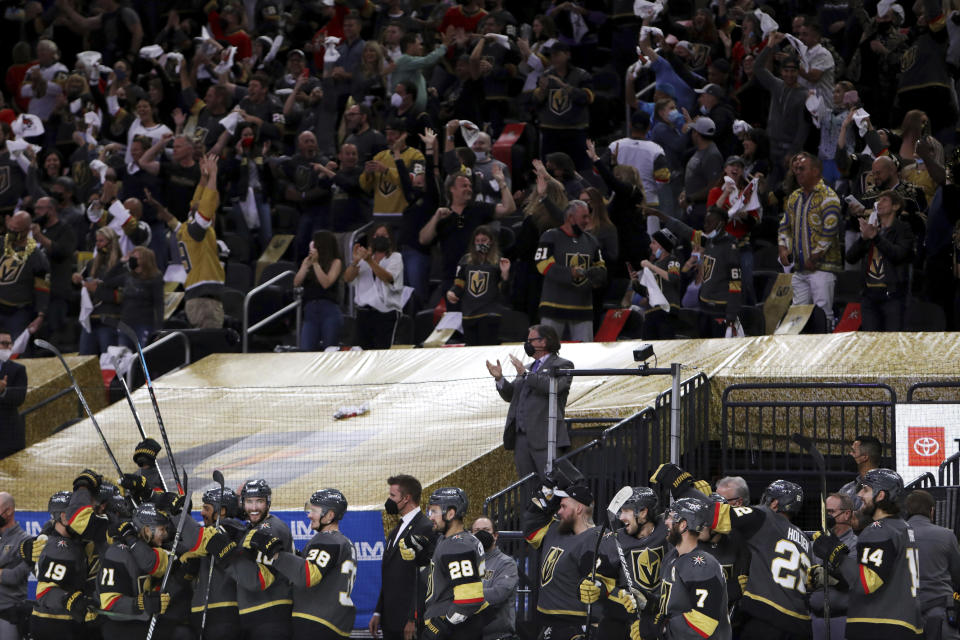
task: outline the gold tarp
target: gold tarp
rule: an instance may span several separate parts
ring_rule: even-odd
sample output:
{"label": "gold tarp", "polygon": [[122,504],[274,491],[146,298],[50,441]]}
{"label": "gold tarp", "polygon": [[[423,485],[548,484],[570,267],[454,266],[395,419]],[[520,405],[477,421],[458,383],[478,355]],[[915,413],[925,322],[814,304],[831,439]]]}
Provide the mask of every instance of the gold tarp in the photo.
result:
{"label": "gold tarp", "polygon": [[[232,487],[252,477],[265,477],[273,488],[276,508],[300,508],[313,490],[332,485],[344,490],[352,509],[380,508],[386,493],[385,477],[395,473],[412,473],[428,488],[454,480],[467,486],[473,514],[478,513],[483,498],[515,478],[509,456],[498,450],[508,405],[500,399],[484,364],[487,359],[500,359],[508,376],[514,372],[506,357],[511,353],[525,360],[519,344],[494,347],[400,350],[363,352],[214,355],[155,382],[160,407],[179,464],[190,472],[192,493],[212,487],[211,470],[221,469]],[[702,371],[711,378],[714,426],[723,387],[736,382],[853,380],[891,382],[902,401],[912,381],[956,377],[959,370],[960,334],[850,334],[819,336],[772,336],[725,340],[689,340],[654,342],[658,367],[683,362],[685,379]],[[111,477],[115,474],[89,421],[84,421],[0,463],[0,486],[14,494],[20,508],[43,510],[50,493],[68,487],[77,471],[89,466]],[[568,403],[567,416],[626,416],[653,403],[657,395],[671,386],[669,376],[575,378]],[[564,344],[561,353],[579,368],[634,368],[632,353],[638,341],[600,344]],[[98,419],[125,471],[132,471],[131,452],[139,438],[126,403],[118,403],[98,413]],[[146,388],[133,395],[148,434],[160,439]],[[336,421],[337,409],[364,406],[369,412]]]}
{"label": "gold tarp", "polygon": [[[25,412],[70,386],[70,381],[59,360],[55,358],[31,358],[17,361],[26,367],[28,382],[28,392],[19,410]],[[73,391],[27,414],[25,420],[25,438],[28,447],[53,434],[55,428],[67,421],[79,417],[83,412]],[[92,411],[96,412],[107,406],[107,396],[100,371],[98,358],[91,356],[65,356],[65,360],[70,367]]]}

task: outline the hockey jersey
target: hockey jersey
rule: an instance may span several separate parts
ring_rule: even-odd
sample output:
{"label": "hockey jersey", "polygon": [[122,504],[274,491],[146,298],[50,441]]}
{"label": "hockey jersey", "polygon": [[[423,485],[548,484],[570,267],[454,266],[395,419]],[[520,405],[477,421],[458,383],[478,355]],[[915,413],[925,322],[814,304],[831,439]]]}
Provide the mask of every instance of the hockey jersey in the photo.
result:
{"label": "hockey jersey", "polygon": [[720,563],[710,554],[698,549],[679,555],[673,548],[663,563],[660,613],[666,621],[666,638],[670,640],[700,640],[706,638],[714,640],[730,640],[731,630],[727,607],[726,583]]}
{"label": "hockey jersey", "polygon": [[918,551],[913,528],[899,517],[888,517],[874,522],[863,529],[858,537],[856,559],[847,557],[841,566],[844,578],[851,586],[850,600],[847,615],[846,637],[852,640],[871,640],[881,637],[887,640],[915,639],[923,636],[923,620],[917,598],[919,583]]}
{"label": "hockey jersey", "polygon": [[[559,320],[582,321],[591,320],[593,312],[592,288],[602,286],[606,279],[606,268],[599,243],[594,236],[586,232],[579,235],[568,235],[561,227],[548,230],[542,234],[535,257],[536,266],[544,279],[539,308],[541,315]],[[576,267],[582,269],[584,273],[576,276],[573,271]]]}
{"label": "hockey jersey", "polygon": [[469,254],[464,256],[458,264],[452,290],[460,298],[462,315],[464,320],[470,320],[490,315],[497,316],[501,315],[502,309],[500,302],[501,287],[504,282],[501,277],[499,264],[472,264]]}
{"label": "hockey jersey", "polygon": [[478,540],[469,532],[463,531],[448,537],[442,537],[438,540],[430,566],[426,595],[424,620],[445,617],[456,624],[460,624],[478,612],[485,605],[482,580],[485,573],[484,550]]}
{"label": "hockey jersey", "polygon": [[38,582],[36,592],[36,604],[32,615],[41,618],[64,620],[71,620],[71,616],[65,608],[65,600],[75,592],[83,590],[87,581],[88,565],[87,543],[78,537],[63,536],[52,531],[48,536],[36,566],[36,575]]}
{"label": "hockey jersey", "polygon": [[354,624],[356,610],[351,596],[357,569],[355,550],[352,542],[339,531],[327,530],[316,533],[300,555],[288,552],[279,553],[273,563],[274,570],[289,580],[293,589],[293,617],[311,621],[329,629],[342,636],[349,637]]}
{"label": "hockey jersey", "polygon": [[809,610],[805,600],[807,571],[810,567],[811,541],[785,517],[764,506],[748,507],[732,507],[728,504],[716,503],[711,529],[717,533],[739,532],[747,542],[750,550],[750,569],[740,602],[742,610],[795,637],[808,637],[811,632]]}
{"label": "hockey jersey", "polygon": [[[622,529],[614,534],[606,535],[601,542],[599,552],[600,560],[597,564],[597,577],[606,583],[607,591],[612,593],[614,588],[623,589],[628,584],[623,576],[616,541],[620,544],[634,587],[643,593],[648,601],[649,610],[655,611],[655,600],[659,598],[661,581],[661,568],[668,546],[666,539],[667,531],[661,519],[657,523],[650,535],[640,538],[629,535]],[[616,606],[611,603],[604,603],[604,614],[620,620],[627,619],[626,610],[621,606]]]}
{"label": "hockey jersey", "polygon": [[167,223],[176,236],[180,260],[187,274],[184,287],[187,299],[205,296],[219,297],[222,292],[225,281],[225,271],[219,259],[219,253],[214,225],[215,214],[219,204],[219,193],[198,183],[193,199],[198,209],[187,222],[181,223],[174,219]]}
{"label": "hockey jersey", "polygon": [[[256,620],[267,619],[288,619],[293,601],[289,581],[273,569],[273,561],[265,557],[259,550],[254,558],[242,554],[236,558],[230,567],[236,582],[238,607],[242,622],[244,616],[253,616]],[[294,548],[291,533],[288,526],[275,515],[271,514],[260,524],[250,529],[263,529],[282,540],[283,546],[282,551],[292,552]]]}

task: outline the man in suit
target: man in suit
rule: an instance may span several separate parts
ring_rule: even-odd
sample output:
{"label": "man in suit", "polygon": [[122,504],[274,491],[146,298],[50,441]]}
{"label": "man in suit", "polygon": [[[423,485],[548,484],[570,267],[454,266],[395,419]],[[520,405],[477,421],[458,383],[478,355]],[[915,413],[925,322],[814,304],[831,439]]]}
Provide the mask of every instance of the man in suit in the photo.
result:
{"label": "man in suit", "polygon": [[13,341],[10,333],[4,330],[0,330],[0,459],[25,448],[25,438],[24,421],[19,412],[19,408],[24,402],[27,390],[27,374],[24,366],[11,360]]}
{"label": "man in suit", "polygon": [[[572,369],[574,364],[558,355],[560,344],[559,334],[551,327],[541,324],[530,327],[524,349],[526,354],[534,358],[528,369],[511,353],[510,358],[518,374],[512,382],[504,379],[499,359],[495,364],[487,362],[487,368],[496,381],[497,390],[502,398],[510,404],[504,434],[504,447],[513,452],[519,478],[535,472],[542,477],[545,473],[548,441],[549,389],[549,369],[559,368]],[[564,420],[564,412],[571,381],[571,376],[557,378],[557,398],[556,445],[559,452],[571,444]]]}
{"label": "man in suit", "polygon": [[422,487],[419,481],[411,475],[401,474],[388,478],[389,496],[385,503],[386,514],[401,516],[401,521],[388,534],[382,558],[381,588],[375,611],[370,620],[368,629],[374,638],[378,637],[378,630],[382,631],[384,640],[412,640],[416,639],[418,613],[422,614],[426,587],[426,576],[419,570],[429,563],[433,553],[434,538],[432,521],[420,510]]}

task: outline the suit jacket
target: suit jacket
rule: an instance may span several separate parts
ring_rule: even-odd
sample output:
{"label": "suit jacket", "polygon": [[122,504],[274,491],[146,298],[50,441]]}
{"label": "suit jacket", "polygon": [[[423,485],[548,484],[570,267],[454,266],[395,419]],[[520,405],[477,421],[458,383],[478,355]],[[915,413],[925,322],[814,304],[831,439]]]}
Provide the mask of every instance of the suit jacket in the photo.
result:
{"label": "suit jacket", "polygon": [[[389,631],[400,632],[408,621],[414,621],[418,610],[422,613],[423,603],[426,593],[426,576],[421,572],[418,562],[420,558],[429,559],[432,555],[432,549],[423,551],[418,558],[411,561],[404,560],[399,551],[399,540],[395,540],[400,523],[389,532],[386,540],[382,560],[381,588],[375,611],[381,613],[380,626]],[[404,529],[401,539],[409,541],[411,536],[415,534],[427,536],[432,542],[435,538],[432,522],[424,513],[418,511],[408,526]]]}
{"label": "suit jacket", "polygon": [[19,407],[24,403],[28,383],[26,369],[22,364],[9,360],[0,364],[0,379],[7,376],[7,387],[5,391],[0,397],[0,454],[8,454],[23,449],[25,445],[24,419],[19,415]]}
{"label": "suit jacket", "polygon": [[[501,397],[510,403],[505,429],[505,434],[513,428],[518,433],[525,433],[531,449],[545,449],[547,445],[547,430],[549,411],[549,377],[544,371],[549,368],[574,368],[574,363],[551,353],[545,359],[537,373],[530,371],[532,364],[528,367],[528,372],[512,381],[504,380],[502,387],[498,391]],[[557,380],[558,407],[557,420],[557,447],[565,447],[571,444],[564,420],[565,407],[572,378],[565,376]]]}

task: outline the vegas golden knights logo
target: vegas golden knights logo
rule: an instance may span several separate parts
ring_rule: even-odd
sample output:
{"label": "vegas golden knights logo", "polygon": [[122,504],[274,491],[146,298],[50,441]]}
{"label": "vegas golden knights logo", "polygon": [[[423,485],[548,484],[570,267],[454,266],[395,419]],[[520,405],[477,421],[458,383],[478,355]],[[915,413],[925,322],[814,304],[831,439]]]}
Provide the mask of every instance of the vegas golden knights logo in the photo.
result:
{"label": "vegas golden knights logo", "polygon": [[381,195],[385,197],[391,196],[397,189],[397,185],[391,181],[381,178],[378,183],[378,190]]}
{"label": "vegas golden knights logo", "polygon": [[3,255],[0,259],[0,284],[4,285],[11,284],[17,281],[27,261],[13,255]]}
{"label": "vegas golden knights logo", "polygon": [[[583,253],[565,253],[565,261],[567,266],[572,269],[579,268],[585,271],[590,268],[590,255]],[[574,277],[574,284],[580,285],[586,281],[585,275],[580,277]]]}
{"label": "vegas golden knights logo", "polygon": [[657,548],[637,549],[631,550],[631,558],[633,565],[633,572],[637,583],[643,588],[650,590],[654,589],[660,582],[660,570],[662,559],[662,546]]}
{"label": "vegas golden knights logo", "polygon": [[294,175],[294,182],[296,190],[302,192],[309,190],[311,188],[312,180],[314,173],[310,167],[305,165],[301,165],[296,168]]}
{"label": "vegas golden knights logo", "polygon": [[704,254],[702,257],[701,265],[702,283],[705,283],[709,281],[716,265],[716,258],[712,256]]}
{"label": "vegas golden knights logo", "polygon": [[11,172],[10,166],[4,166],[0,168],[0,193],[6,192],[11,186]]}
{"label": "vegas golden knights logo", "polygon": [[547,553],[542,563],[541,572],[541,587],[546,586],[552,579],[558,562],[565,550],[558,547],[551,547]]}
{"label": "vegas golden knights logo", "polygon": [[431,559],[430,567],[428,575],[428,580],[425,601],[429,601],[433,597],[434,585],[434,563]]}
{"label": "vegas golden knights logo", "polygon": [[884,261],[879,251],[876,251],[870,261],[868,272],[868,277],[877,280],[883,280],[885,274]]}
{"label": "vegas golden knights logo", "polygon": [[902,54],[900,67],[902,72],[909,70],[916,62],[918,54],[918,45],[913,45]]}
{"label": "vegas golden knights logo", "polygon": [[550,92],[549,105],[552,112],[557,115],[563,115],[571,109],[572,105],[568,91],[564,89],[552,89]]}
{"label": "vegas golden knights logo", "polygon": [[476,270],[470,272],[468,288],[469,293],[475,297],[479,297],[487,292],[489,280],[490,272]]}

